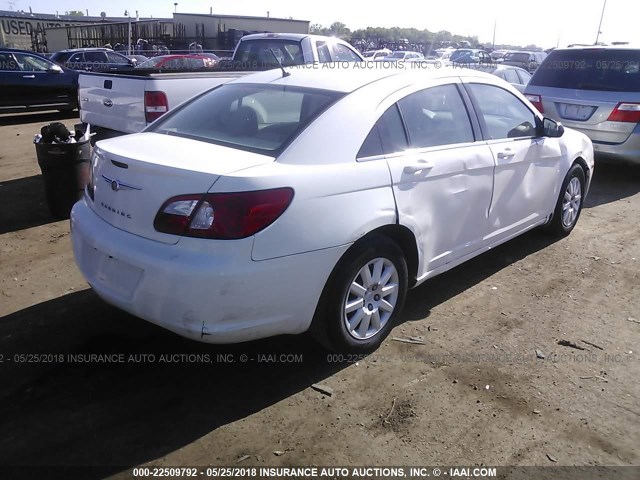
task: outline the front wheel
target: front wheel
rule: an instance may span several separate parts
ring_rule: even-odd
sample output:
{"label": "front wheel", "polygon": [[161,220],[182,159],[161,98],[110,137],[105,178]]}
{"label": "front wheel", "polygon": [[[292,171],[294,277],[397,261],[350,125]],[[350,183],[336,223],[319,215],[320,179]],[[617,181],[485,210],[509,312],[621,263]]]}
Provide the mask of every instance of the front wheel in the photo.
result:
{"label": "front wheel", "polygon": [[345,353],[368,353],[376,349],[393,328],[394,320],[404,304],[408,283],[406,262],[402,251],[395,243],[385,237],[376,236],[355,245],[337,265],[326,286],[312,325],[312,334],[325,346],[334,351]]}
{"label": "front wheel", "polygon": [[548,226],[549,231],[560,236],[566,236],[572,231],[576,224],[580,215],[583,206],[585,185],[585,173],[581,166],[576,164],[568,172],[563,183],[552,219]]}

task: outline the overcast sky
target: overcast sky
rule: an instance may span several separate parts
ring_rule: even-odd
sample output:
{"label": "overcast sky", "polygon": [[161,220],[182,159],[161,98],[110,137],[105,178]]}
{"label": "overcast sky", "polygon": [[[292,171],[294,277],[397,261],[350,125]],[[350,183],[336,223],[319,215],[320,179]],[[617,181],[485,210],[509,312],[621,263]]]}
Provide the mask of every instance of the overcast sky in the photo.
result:
{"label": "overcast sky", "polygon": [[[536,0],[527,2],[508,0],[430,0],[357,1],[337,0],[310,1],[293,0],[180,0],[176,11],[186,13],[209,13],[212,6],[215,14],[266,16],[268,10],[273,17],[302,19],[327,26],[336,21],[344,22],[352,30],[369,26],[425,28],[433,32],[444,30],[463,35],[477,35],[482,43],[491,43],[496,23],[496,43],[521,45],[534,44],[546,48],[576,43],[594,43],[604,0]],[[111,0],[104,2],[76,0],[0,0],[0,10],[26,10],[32,8],[34,12],[49,13],[88,9],[90,15],[98,15],[104,10],[109,16],[122,16],[126,9],[141,16],[170,17],[174,10],[174,1],[154,0]],[[600,41],[627,41],[640,44],[640,29],[637,22],[640,17],[640,0],[607,0]]]}

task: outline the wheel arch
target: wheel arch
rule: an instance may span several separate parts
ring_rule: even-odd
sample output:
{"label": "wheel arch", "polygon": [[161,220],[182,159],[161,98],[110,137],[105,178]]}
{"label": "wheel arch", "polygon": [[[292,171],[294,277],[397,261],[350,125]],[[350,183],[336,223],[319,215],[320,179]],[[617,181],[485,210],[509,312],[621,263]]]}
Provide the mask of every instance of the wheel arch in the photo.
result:
{"label": "wheel arch", "polygon": [[580,165],[583,170],[585,177],[585,186],[589,184],[590,176],[591,172],[589,168],[587,163],[582,157],[578,156],[572,163],[570,168],[577,164]]}
{"label": "wheel arch", "polygon": [[[407,265],[408,279],[408,283],[409,289],[416,284],[419,261],[419,257],[416,239],[412,231],[408,228],[402,225],[396,224],[392,224],[379,227],[371,231],[359,239],[354,245],[361,242],[367,241],[374,236],[383,236],[388,238],[392,241],[397,244],[402,251]],[[346,256],[349,252],[348,250],[345,254]]]}

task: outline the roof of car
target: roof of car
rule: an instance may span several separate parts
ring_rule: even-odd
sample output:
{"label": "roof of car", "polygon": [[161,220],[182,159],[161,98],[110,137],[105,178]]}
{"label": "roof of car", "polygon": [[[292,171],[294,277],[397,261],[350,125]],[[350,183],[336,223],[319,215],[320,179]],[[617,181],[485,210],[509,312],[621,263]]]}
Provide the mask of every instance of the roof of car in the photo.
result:
{"label": "roof of car", "polygon": [[54,53],[71,53],[76,52],[95,51],[109,51],[109,52],[113,51],[112,49],[101,47],[89,47],[85,48],[73,48],[61,50]]}
{"label": "roof of car", "polygon": [[340,39],[334,37],[330,37],[318,35],[309,34],[287,33],[259,33],[255,34],[244,35],[241,39],[241,41],[268,38],[300,41],[301,40],[308,37],[313,40],[325,40],[339,41]]}
{"label": "roof of car", "polygon": [[564,48],[557,48],[552,51],[575,50],[640,50],[640,46],[636,45],[624,45],[575,45]]}
{"label": "roof of car", "polygon": [[280,69],[275,69],[245,76],[228,83],[243,83],[258,84],[263,83],[321,89],[348,93],[384,78],[401,75],[418,80],[426,78],[461,77],[482,77],[491,79],[495,78],[488,73],[466,69],[421,69],[409,70],[384,63],[380,63],[380,67],[367,67],[365,63],[351,62],[350,64],[340,63],[313,64],[294,67],[286,67],[285,71],[290,74],[285,77]]}
{"label": "roof of car", "polygon": [[41,53],[23,49],[12,48],[4,47],[0,47],[0,51],[7,52],[26,53],[35,55],[43,57],[42,56],[44,55]]}

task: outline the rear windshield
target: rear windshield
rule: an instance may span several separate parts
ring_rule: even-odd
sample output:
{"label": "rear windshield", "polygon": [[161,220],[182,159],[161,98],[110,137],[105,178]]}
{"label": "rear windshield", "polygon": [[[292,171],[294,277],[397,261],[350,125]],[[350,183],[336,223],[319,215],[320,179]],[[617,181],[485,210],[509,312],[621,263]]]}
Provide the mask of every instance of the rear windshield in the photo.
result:
{"label": "rear windshield", "polygon": [[233,58],[234,61],[248,64],[249,66],[254,65],[254,68],[264,68],[270,66],[274,68],[278,67],[280,62],[283,66],[300,65],[305,64],[301,41],[278,39],[268,39],[262,38],[258,40],[251,40],[241,41]]}
{"label": "rear windshield", "polygon": [[513,53],[508,53],[504,55],[504,61],[524,62],[528,62],[530,59],[530,54],[528,53],[524,53],[517,52]]}
{"label": "rear windshield", "polygon": [[532,77],[530,85],[559,88],[604,91],[640,92],[640,50],[619,50],[590,49],[586,50],[568,50],[551,52]]}
{"label": "rear windshield", "polygon": [[281,150],[318,115],[341,97],[342,93],[323,90],[276,85],[260,84],[228,84],[210,91],[196,98],[183,107],[173,111],[164,116],[147,130],[157,133],[175,135],[270,155],[276,154]]}

